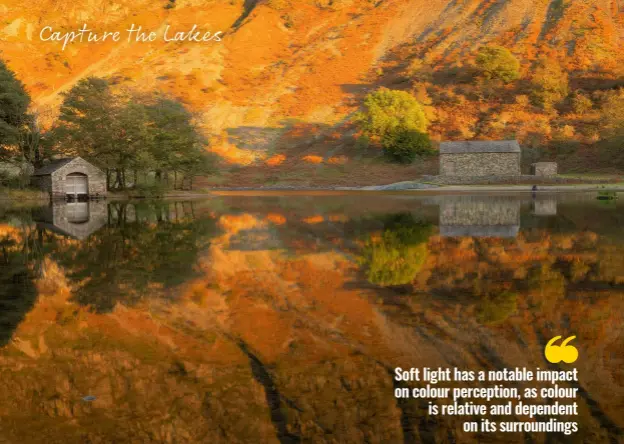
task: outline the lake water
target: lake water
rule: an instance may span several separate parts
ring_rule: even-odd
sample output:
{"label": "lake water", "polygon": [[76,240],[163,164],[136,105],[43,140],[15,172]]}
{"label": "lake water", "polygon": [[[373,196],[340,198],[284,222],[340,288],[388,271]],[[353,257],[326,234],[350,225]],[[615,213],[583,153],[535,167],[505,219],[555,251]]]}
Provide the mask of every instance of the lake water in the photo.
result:
{"label": "lake water", "polygon": [[[594,194],[459,196],[354,193],[341,195],[225,196],[182,202],[89,202],[40,207],[0,204],[0,442],[21,443],[149,442],[270,443],[322,442],[335,443],[444,443],[448,442],[617,443],[624,439],[624,204],[598,201]],[[557,419],[579,422],[579,431],[574,435],[529,433],[463,433],[462,424],[479,418],[428,415],[429,399],[395,399],[395,389],[407,387],[393,380],[394,367],[454,368],[477,371],[507,368],[578,369],[579,381],[559,385],[578,389],[579,417]],[[572,335],[580,356],[575,364],[548,364],[542,352],[549,338]]]}

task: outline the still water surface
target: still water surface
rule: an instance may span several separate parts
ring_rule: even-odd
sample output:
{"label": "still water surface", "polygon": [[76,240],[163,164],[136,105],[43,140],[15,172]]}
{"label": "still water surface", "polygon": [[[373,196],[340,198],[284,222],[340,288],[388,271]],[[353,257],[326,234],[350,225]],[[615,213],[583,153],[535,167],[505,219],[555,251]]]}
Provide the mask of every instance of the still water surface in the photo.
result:
{"label": "still water surface", "polygon": [[[300,442],[523,442],[619,443],[624,439],[624,205],[598,202],[593,195],[424,196],[351,194],[328,196],[232,196],[185,202],[96,202],[34,207],[0,204],[0,443],[130,442],[291,443]],[[565,386],[579,387],[579,432],[573,436],[533,434],[481,435],[461,432],[462,418],[427,416],[428,400],[395,400],[394,367],[455,367],[468,370],[558,368],[545,362],[542,348],[551,337],[577,335],[579,382]]]}

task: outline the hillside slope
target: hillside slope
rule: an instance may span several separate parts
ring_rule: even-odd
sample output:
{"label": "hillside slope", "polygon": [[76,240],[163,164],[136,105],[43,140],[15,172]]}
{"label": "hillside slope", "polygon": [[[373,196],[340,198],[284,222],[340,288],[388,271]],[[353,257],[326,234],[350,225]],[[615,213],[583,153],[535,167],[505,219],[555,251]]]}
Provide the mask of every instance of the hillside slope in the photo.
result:
{"label": "hillside slope", "polygon": [[[505,0],[461,1],[426,0],[258,1],[175,0],[167,1],[94,0],[84,7],[68,1],[46,0],[25,7],[19,0],[2,0],[0,36],[2,56],[26,84],[43,116],[53,116],[62,96],[78,79],[91,75],[112,77],[120,85],[147,90],[160,89],[177,96],[198,112],[203,126],[212,139],[212,148],[227,161],[225,165],[247,165],[222,175],[221,183],[253,184],[260,183],[371,183],[412,178],[419,173],[432,171],[433,162],[404,167],[383,164],[376,158],[377,150],[357,148],[349,118],[368,91],[381,86],[412,91],[428,108],[433,139],[517,137],[532,146],[547,144],[561,132],[589,146],[596,140],[595,119],[537,110],[526,102],[526,85],[521,83],[485,93],[474,84],[470,72],[476,50],[486,42],[508,46],[521,61],[525,78],[540,56],[561,64],[570,73],[571,89],[592,94],[621,84],[624,57],[619,49],[624,42],[624,11],[615,0]],[[155,42],[71,43],[63,52],[58,42],[40,42],[39,32],[45,25],[66,31],[78,29],[84,22],[94,31],[126,30],[133,23],[149,30],[189,30],[195,23],[201,31],[225,32],[222,43]]]}

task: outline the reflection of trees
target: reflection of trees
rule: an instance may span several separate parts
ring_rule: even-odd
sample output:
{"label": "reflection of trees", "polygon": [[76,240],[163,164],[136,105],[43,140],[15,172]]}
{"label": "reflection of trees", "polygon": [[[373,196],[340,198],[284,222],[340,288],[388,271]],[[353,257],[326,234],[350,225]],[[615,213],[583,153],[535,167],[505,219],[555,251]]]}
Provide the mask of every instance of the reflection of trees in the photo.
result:
{"label": "reflection of trees", "polygon": [[368,280],[373,284],[385,286],[407,284],[411,282],[422,267],[428,255],[427,241],[432,229],[430,224],[415,220],[411,214],[407,213],[390,216],[384,222],[384,229],[380,236],[371,236],[364,247],[362,262],[365,267]]}
{"label": "reflection of trees", "polygon": [[67,277],[77,285],[75,297],[81,304],[90,305],[100,312],[111,310],[118,301],[130,305],[137,302],[151,291],[174,286],[182,283],[193,275],[199,252],[208,245],[209,239],[216,233],[213,219],[194,219],[188,212],[180,209],[179,204],[170,203],[133,205],[122,203],[114,203],[109,206],[109,221],[106,227],[79,244],[56,245],[54,255],[65,268]]}
{"label": "reflection of trees", "polygon": [[32,270],[28,265],[28,243],[8,234],[0,234],[0,346],[4,346],[11,338],[13,332],[34,304],[36,297],[36,288],[33,281],[34,276]]}
{"label": "reflection of trees", "polygon": [[505,321],[510,316],[516,312],[517,308],[517,294],[512,292],[504,291],[504,292],[484,298],[479,303],[477,311],[477,320],[483,324],[496,324]]}

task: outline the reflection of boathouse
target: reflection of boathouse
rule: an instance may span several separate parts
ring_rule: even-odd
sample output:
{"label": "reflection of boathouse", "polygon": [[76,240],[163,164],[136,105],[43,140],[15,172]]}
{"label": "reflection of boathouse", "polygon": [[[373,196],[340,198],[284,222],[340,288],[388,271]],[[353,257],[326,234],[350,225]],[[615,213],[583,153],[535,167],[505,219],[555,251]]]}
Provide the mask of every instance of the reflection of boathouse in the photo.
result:
{"label": "reflection of boathouse", "polygon": [[36,218],[37,227],[53,231],[63,235],[72,237],[81,240],[85,239],[90,235],[105,225],[107,221],[107,204],[101,201],[67,202],[56,201],[46,208],[40,211]]}
{"label": "reflection of boathouse", "polygon": [[444,196],[440,201],[440,214],[439,221],[440,235],[446,237],[516,237],[520,227],[520,210],[521,204],[520,200],[510,197],[478,196]]}

